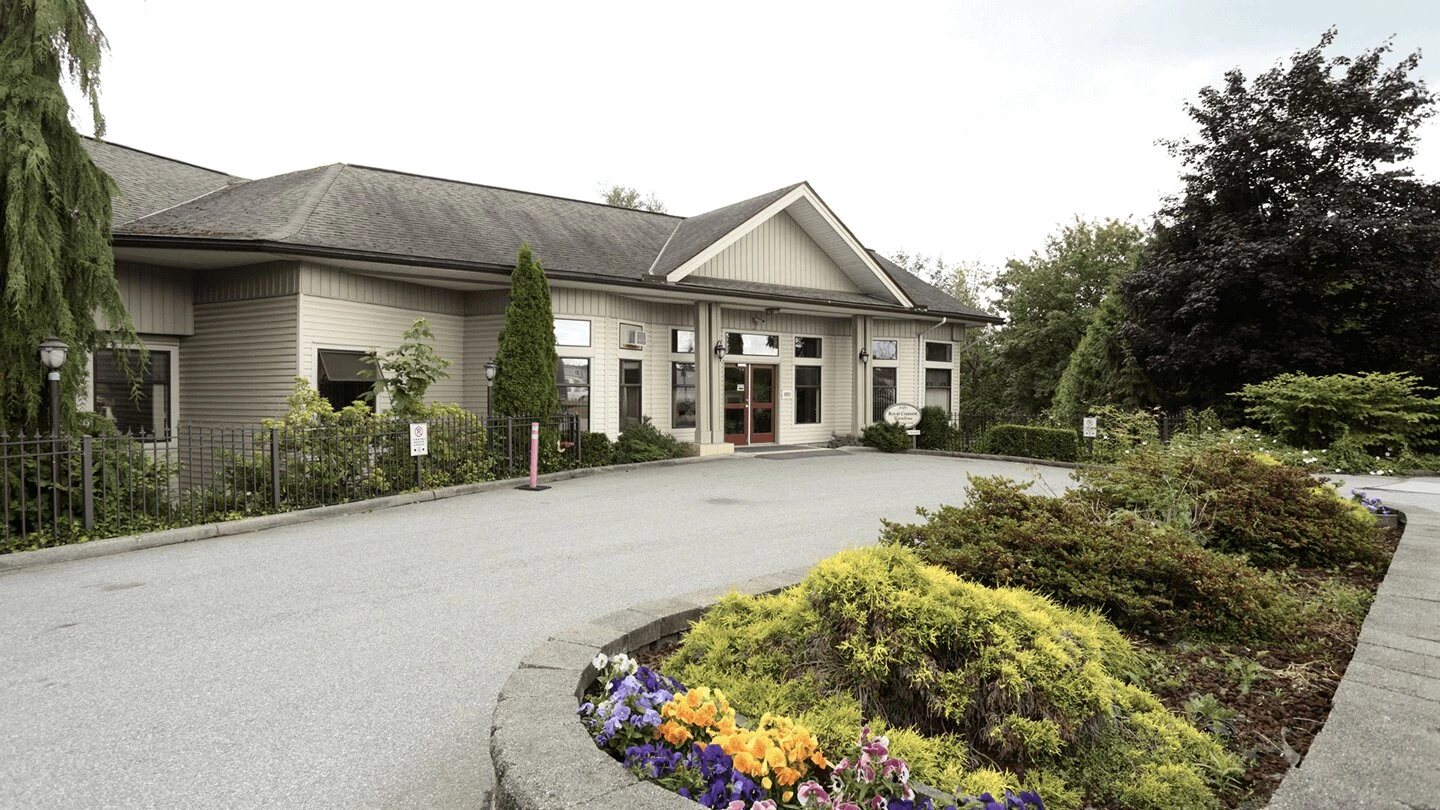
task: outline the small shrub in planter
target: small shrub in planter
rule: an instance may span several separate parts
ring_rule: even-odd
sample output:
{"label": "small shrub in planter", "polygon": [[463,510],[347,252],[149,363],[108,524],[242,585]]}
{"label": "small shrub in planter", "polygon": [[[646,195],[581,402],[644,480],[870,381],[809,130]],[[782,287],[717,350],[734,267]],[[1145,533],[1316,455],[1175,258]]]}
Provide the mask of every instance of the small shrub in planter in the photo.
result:
{"label": "small shrub in planter", "polygon": [[600,432],[586,432],[581,434],[580,445],[580,467],[593,467],[607,465],[613,463],[614,447],[607,434]]}
{"label": "small shrub in planter", "polygon": [[903,452],[911,448],[912,441],[905,428],[899,424],[882,421],[873,424],[863,429],[860,439],[862,445],[869,446],[884,452]]}
{"label": "small shrub in planter", "polygon": [[936,450],[956,450],[960,442],[959,432],[951,425],[949,414],[942,408],[935,406],[927,406],[921,409],[921,418],[917,427],[921,431],[915,442],[918,448]]}
{"label": "small shrub in planter", "polygon": [[1278,639],[1293,634],[1292,614],[1299,608],[1274,578],[1245,564],[1242,560],[1200,546],[1172,525],[1153,525],[1134,513],[1107,514],[1078,498],[1058,498],[1027,494],[1023,485],[1002,478],[976,477],[969,482],[965,507],[942,506],[934,512],[920,511],[924,524],[884,523],[881,541],[911,548],[926,562],[938,565],[966,579],[992,586],[1021,587],[1049,595],[1067,605],[1097,609],[1121,628],[1145,635],[1173,639],[1196,635],[1241,640]]}
{"label": "small shrub in planter", "polygon": [[635,463],[684,457],[693,454],[693,447],[658,429],[647,415],[639,422],[628,426],[623,429],[614,445],[613,461],[617,463]]}
{"label": "small shrub in planter", "polygon": [[998,455],[1072,462],[1078,460],[1078,445],[1076,432],[1072,429],[1006,424],[992,426],[983,437],[980,446],[982,453]]}
{"label": "small shrub in planter", "polygon": [[1246,556],[1256,564],[1273,567],[1300,566],[1331,569],[1357,564],[1372,570],[1383,568],[1388,557],[1373,518],[1322,480],[1318,482],[1303,469],[1285,466],[1270,457],[1223,446],[1212,446],[1179,453],[1143,452],[1130,455],[1116,468],[1088,468],[1079,474],[1084,485],[1074,496],[1085,497],[1101,508],[1131,510],[1150,519],[1183,528],[1209,548]]}

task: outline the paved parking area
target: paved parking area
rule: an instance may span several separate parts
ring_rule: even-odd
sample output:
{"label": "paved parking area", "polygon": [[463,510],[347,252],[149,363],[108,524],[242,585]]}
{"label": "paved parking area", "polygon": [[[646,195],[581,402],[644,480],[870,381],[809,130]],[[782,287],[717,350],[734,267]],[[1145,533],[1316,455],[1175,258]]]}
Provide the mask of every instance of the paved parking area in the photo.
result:
{"label": "paved parking area", "polygon": [[507,489],[190,543],[0,573],[0,807],[479,807],[493,782],[487,747],[488,723],[497,690],[527,649],[552,632],[645,599],[721,585],[819,560],[840,548],[874,542],[881,518],[909,520],[917,507],[959,502],[967,472],[1040,480],[1039,491],[1066,487],[1069,471],[1031,465],[927,456],[847,453],[774,460],[739,458],[622,471],[567,481],[538,493]]}

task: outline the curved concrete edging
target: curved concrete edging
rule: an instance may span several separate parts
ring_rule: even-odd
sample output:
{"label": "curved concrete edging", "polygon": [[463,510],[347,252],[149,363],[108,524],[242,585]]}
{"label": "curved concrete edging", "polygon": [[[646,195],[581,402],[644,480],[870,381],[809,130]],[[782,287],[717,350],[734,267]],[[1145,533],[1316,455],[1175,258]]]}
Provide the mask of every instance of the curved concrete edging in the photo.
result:
{"label": "curved concrete edging", "polygon": [[[0,555],[0,572],[109,555],[224,536],[241,534],[335,517],[514,487],[529,480],[523,477],[460,485],[298,510],[108,538]],[[617,465],[582,468],[546,474],[538,477],[539,482],[550,483],[612,472],[741,458],[733,455],[713,455]]]}
{"label": "curved concrete edging", "polygon": [[751,579],[730,587],[705,589],[670,598],[647,601],[558,632],[527,654],[500,690],[491,726],[490,749],[496,780],[491,806],[500,810],[612,810],[618,806],[638,810],[694,810],[697,804],[657,785],[641,781],[596,746],[576,716],[577,706],[598,673],[591,663],[597,653],[631,653],[680,636],[706,610],[731,590],[748,595],[773,594],[801,582],[811,569],[807,566]]}

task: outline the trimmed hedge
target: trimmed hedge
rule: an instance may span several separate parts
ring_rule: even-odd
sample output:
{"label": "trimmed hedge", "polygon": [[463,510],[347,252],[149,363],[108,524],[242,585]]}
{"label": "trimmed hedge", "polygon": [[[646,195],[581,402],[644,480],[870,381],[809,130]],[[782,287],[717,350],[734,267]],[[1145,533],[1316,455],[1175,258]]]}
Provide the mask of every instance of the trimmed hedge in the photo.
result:
{"label": "trimmed hedge", "polygon": [[1054,428],[1009,424],[1000,424],[988,429],[981,441],[980,452],[988,454],[1071,462],[1077,461],[1079,456],[1078,436],[1074,430],[1062,428]]}
{"label": "trimmed hedge", "polygon": [[921,418],[917,428],[921,431],[916,441],[917,447],[921,449],[948,451],[960,449],[960,434],[951,424],[949,414],[942,408],[935,406],[927,406],[921,409]]}
{"label": "trimmed hedge", "polygon": [[869,446],[884,452],[903,452],[912,448],[912,441],[905,428],[898,424],[881,421],[873,424],[863,429],[860,439],[862,445]]}

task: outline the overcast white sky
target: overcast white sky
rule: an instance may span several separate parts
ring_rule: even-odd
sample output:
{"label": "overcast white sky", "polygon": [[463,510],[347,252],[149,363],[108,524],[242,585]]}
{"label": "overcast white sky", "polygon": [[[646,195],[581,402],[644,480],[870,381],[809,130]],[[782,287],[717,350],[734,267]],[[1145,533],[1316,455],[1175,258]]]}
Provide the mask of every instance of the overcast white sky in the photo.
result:
{"label": "overcast white sky", "polygon": [[[1419,73],[1440,88],[1440,4],[1431,0],[983,0],[976,2],[555,2],[89,0],[112,48],[102,71],[102,107],[111,141],[254,179],[341,161],[595,201],[610,182],[654,193],[676,214],[692,215],[806,179],[865,244],[888,254],[899,249],[994,265],[1042,248],[1045,237],[1074,216],[1146,219],[1178,184],[1178,165],[1155,140],[1193,133],[1182,104],[1237,65],[1251,75],[1316,42],[1326,26],[1341,32],[1330,54],[1355,54],[1393,35],[1397,54],[1430,49]],[[1428,179],[1440,179],[1440,122],[1431,120],[1414,167]]]}

